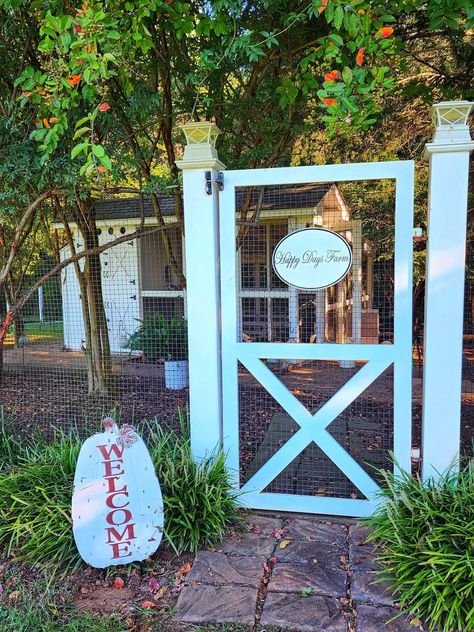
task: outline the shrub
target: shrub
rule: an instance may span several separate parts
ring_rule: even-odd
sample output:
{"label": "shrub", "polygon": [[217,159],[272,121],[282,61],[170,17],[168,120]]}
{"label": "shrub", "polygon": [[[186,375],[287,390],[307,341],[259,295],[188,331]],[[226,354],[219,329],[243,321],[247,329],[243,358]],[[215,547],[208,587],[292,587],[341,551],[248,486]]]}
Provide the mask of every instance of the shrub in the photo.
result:
{"label": "shrub", "polygon": [[421,480],[406,473],[396,475],[385,473],[386,488],[382,492],[385,502],[366,523],[373,529],[370,539],[379,540],[383,553],[378,557],[383,567],[382,576],[390,581],[395,590],[402,609],[408,611],[427,621],[431,627],[445,631],[458,630],[474,630],[474,461],[458,473],[454,468],[447,472],[436,485],[432,481],[424,486]]}
{"label": "shrub", "polygon": [[162,360],[169,361],[179,361],[188,359],[187,320],[176,318],[167,319],[163,314],[158,313],[144,320],[139,319],[140,324],[136,331],[130,336],[129,343],[129,349],[137,351],[142,351],[146,359],[152,361]]}
{"label": "shrub", "polygon": [[[0,462],[3,454],[9,466],[0,468],[0,547],[8,554],[12,552],[18,553],[17,559],[49,566],[55,570],[61,565],[67,569],[80,565],[80,559],[72,535],[71,500],[76,463],[82,443],[76,433],[57,433],[51,446],[39,437],[21,443],[9,436],[3,426],[0,435]],[[224,456],[220,451],[197,466],[193,461],[189,435],[184,420],[181,415],[182,435],[170,431],[164,432],[155,424],[147,423],[148,438],[147,443],[156,467],[164,498],[165,512],[165,536],[176,551],[195,550],[201,545],[208,545],[222,536],[228,524],[238,518],[236,497],[231,490],[230,478],[224,467]]]}
{"label": "shrub", "polygon": [[79,558],[72,534],[72,524],[70,512],[74,473],[81,442],[76,435],[57,434],[53,445],[49,446],[38,438],[28,441],[16,454],[16,461],[7,469],[0,473],[0,545],[8,554],[15,550],[19,550],[18,558],[41,564],[59,565],[64,563],[68,567],[79,564]]}
{"label": "shrub", "polygon": [[196,551],[199,546],[207,546],[221,539],[229,523],[240,520],[238,509],[238,494],[233,491],[231,477],[225,466],[225,456],[221,451],[206,458],[198,464],[193,460],[189,432],[184,417],[180,414],[181,435],[171,431],[164,432],[159,428],[155,429],[148,425],[150,436],[150,452],[156,468],[164,499],[165,519],[164,533],[172,547],[179,553],[187,550]]}

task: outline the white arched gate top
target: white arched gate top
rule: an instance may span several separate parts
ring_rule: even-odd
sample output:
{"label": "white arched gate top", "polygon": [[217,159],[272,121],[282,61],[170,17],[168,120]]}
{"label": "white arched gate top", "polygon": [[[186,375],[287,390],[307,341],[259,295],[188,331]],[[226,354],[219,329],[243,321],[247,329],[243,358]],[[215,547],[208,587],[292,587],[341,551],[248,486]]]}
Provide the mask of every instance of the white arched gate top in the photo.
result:
{"label": "white arched gate top", "polygon": [[[387,369],[393,365],[393,453],[400,467],[410,469],[412,385],[412,260],[414,163],[407,161],[376,163],[229,171],[224,172],[224,189],[219,195],[221,296],[223,420],[223,443],[229,467],[235,474],[235,485],[242,492],[241,501],[246,506],[252,508],[360,516],[373,512],[378,486],[374,478],[341,444],[328,430],[328,426],[366,389]],[[245,187],[384,180],[395,180],[394,275],[394,293],[393,342],[389,344],[333,344],[322,342],[243,342],[237,307],[239,299],[238,253],[236,249],[236,188]],[[239,399],[238,368],[241,363],[297,425],[297,429],[244,483],[240,482],[239,427]],[[315,412],[310,412],[268,366],[268,359],[299,360],[365,361],[361,368]],[[313,441],[361,493],[355,497],[326,496],[323,489],[316,495],[267,492],[263,490]]]}

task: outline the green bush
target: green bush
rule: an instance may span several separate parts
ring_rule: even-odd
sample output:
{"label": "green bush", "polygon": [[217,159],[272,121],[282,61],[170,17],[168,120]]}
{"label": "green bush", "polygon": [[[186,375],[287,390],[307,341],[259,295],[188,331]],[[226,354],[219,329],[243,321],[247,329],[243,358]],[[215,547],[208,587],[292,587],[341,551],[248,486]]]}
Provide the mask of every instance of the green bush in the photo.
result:
{"label": "green bush", "polygon": [[184,418],[180,414],[181,426],[181,434],[177,435],[174,431],[163,432],[159,427],[157,431],[149,425],[150,438],[148,442],[151,456],[155,464],[164,499],[165,521],[164,533],[173,548],[179,553],[187,550],[196,551],[198,547],[212,544],[222,537],[229,524],[240,519],[238,512],[238,495],[233,491],[230,474],[225,467],[225,455],[221,452],[211,455],[198,464],[193,459],[189,434]]}
{"label": "green bush", "polygon": [[15,460],[0,473],[0,546],[9,554],[14,551],[18,551],[17,558],[41,564],[56,565],[64,564],[69,567],[79,564],[79,560],[72,534],[72,522],[70,517],[71,501],[75,468],[81,444],[77,436],[71,435],[57,434],[53,444],[49,446],[38,438],[25,443],[18,450],[18,442],[12,441],[13,448],[11,452]]}
{"label": "green bush", "polygon": [[382,576],[390,581],[395,590],[402,609],[409,612],[426,621],[431,627],[445,631],[463,631],[474,630],[474,462],[458,472],[453,468],[444,475],[438,483],[423,484],[420,478],[404,473],[395,475],[384,473],[386,485],[382,493],[385,501],[367,523],[373,529],[370,539],[379,541],[383,552],[379,557],[383,567]]}
{"label": "green bush", "polygon": [[[71,568],[81,563],[73,538],[70,513],[74,474],[81,443],[77,435],[58,433],[50,446],[38,436],[23,443],[9,436],[3,425],[0,434],[0,470],[0,548],[8,554],[14,551],[18,559],[55,568],[61,567]],[[156,467],[164,498],[165,514],[165,537],[176,551],[195,550],[201,545],[207,545],[221,538],[230,522],[238,518],[236,497],[231,490],[230,478],[224,467],[224,455],[220,452],[196,466],[192,457],[189,434],[182,417],[182,435],[169,431],[163,432],[156,423],[148,423],[145,429],[148,435],[147,444]]]}
{"label": "green bush", "polygon": [[188,356],[187,325],[187,320],[176,318],[167,319],[162,313],[158,313],[145,319],[138,319],[140,324],[136,331],[130,336],[129,343],[129,348],[133,351],[142,351],[146,359],[152,361],[162,360],[169,361],[178,361],[187,360]]}

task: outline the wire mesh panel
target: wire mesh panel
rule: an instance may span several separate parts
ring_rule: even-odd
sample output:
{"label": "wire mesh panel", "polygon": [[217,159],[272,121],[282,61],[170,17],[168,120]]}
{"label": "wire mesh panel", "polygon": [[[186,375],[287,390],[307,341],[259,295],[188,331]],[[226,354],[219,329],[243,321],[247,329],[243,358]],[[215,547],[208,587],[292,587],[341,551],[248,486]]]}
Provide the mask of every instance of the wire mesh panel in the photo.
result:
{"label": "wire mesh panel", "polygon": [[[395,405],[397,379],[399,398],[402,391],[400,369],[393,371],[401,347],[409,374],[403,387],[410,398],[411,386],[411,312],[395,312],[411,305],[406,286],[401,292],[400,275],[409,280],[411,237],[409,189],[402,231],[396,221],[396,183],[395,178],[314,180],[286,184],[284,177],[295,170],[281,170],[281,184],[260,184],[254,172],[252,185],[245,182],[248,172],[235,172],[235,187],[221,198],[222,279],[223,285],[224,423],[230,458],[238,473],[239,487],[248,493],[248,506],[306,509],[321,506],[326,511],[365,513],[361,504],[373,497],[381,478],[377,470],[393,468],[389,454],[404,446],[403,460],[409,463],[410,417],[400,421],[400,401]],[[307,250],[297,262],[293,250],[284,251],[287,236],[307,228],[323,229],[341,237],[350,249],[352,264],[345,275],[326,286],[309,289],[304,279],[297,284],[286,282],[275,263],[278,258],[289,268],[308,262],[315,268],[343,256],[343,250]],[[231,254],[229,232],[235,240]],[[226,355],[236,358],[238,364],[226,360]],[[398,413],[398,428],[395,432],[395,409]],[[323,506],[307,500],[321,499]],[[349,504],[326,504],[330,500]],[[402,236],[405,242],[397,253]],[[235,370],[235,379],[226,372]]]}
{"label": "wire mesh panel", "polygon": [[[83,225],[72,215],[66,222],[58,220],[54,226],[60,250],[55,260],[53,253],[44,253],[42,274],[85,250],[91,251],[91,256],[80,256],[46,281],[18,314],[8,334],[3,355],[3,378],[0,387],[0,401],[4,414],[19,432],[31,433],[35,428],[48,435],[54,428],[83,430],[95,425],[103,415],[112,413],[127,421],[157,420],[174,424],[180,409],[184,411],[188,405],[187,335],[182,231],[165,201],[161,199],[167,226],[165,230],[159,230],[158,220],[152,215],[150,201],[145,204],[146,226],[137,200],[132,198],[97,201],[88,221]],[[3,313],[9,308],[4,297],[0,307]],[[146,237],[136,238],[140,224]]]}

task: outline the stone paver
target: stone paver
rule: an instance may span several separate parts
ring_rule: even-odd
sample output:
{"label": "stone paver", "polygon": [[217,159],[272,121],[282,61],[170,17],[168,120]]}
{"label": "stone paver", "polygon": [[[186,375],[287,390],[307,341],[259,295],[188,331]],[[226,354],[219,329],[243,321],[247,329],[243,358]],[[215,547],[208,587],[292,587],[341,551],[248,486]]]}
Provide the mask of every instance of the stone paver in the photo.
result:
{"label": "stone paver", "polygon": [[[402,616],[385,627],[386,622],[398,614],[393,597],[386,585],[378,582],[374,570],[378,568],[372,545],[366,543],[367,529],[350,519],[313,518],[288,515],[268,515],[261,513],[247,516],[251,531],[233,533],[216,549],[199,552],[179,597],[176,610],[176,620],[192,624],[236,622],[254,627],[258,610],[261,615],[260,623],[264,626],[273,626],[306,632],[347,632],[350,621],[356,616],[357,632],[413,632],[417,629]],[[355,603],[354,612],[347,606]],[[279,545],[286,540],[285,547]]]}
{"label": "stone paver", "polygon": [[255,618],[258,590],[254,588],[239,586],[214,586],[198,584],[194,586],[188,585],[183,588],[178,599],[176,619],[181,622],[199,624],[209,622],[222,623],[237,622],[247,625],[253,625]]}
{"label": "stone paver", "polygon": [[386,623],[399,614],[398,609],[387,607],[379,607],[361,604],[357,606],[357,623],[356,628],[357,632],[416,632],[419,628],[410,624],[409,620],[404,616],[400,616],[390,623]]}
{"label": "stone paver", "polygon": [[380,582],[378,577],[372,570],[354,569],[351,586],[351,594],[352,598],[358,601],[370,602],[370,603],[386,605],[393,605],[395,600],[389,588],[389,584],[385,582]]}
{"label": "stone paver", "polygon": [[260,531],[260,535],[271,535],[275,530],[283,528],[284,519],[281,517],[272,517],[258,514],[254,514],[248,518],[247,522],[250,526],[254,528],[254,532]]}
{"label": "stone paver", "polygon": [[187,580],[213,584],[231,584],[252,586],[258,588],[263,577],[264,571],[262,560],[258,558],[244,557],[231,557],[219,552],[200,551],[197,555],[191,571],[187,576]]}
{"label": "stone paver", "polygon": [[342,562],[341,557],[345,556],[345,549],[342,545],[336,544],[330,544],[323,542],[312,542],[293,540],[284,550],[277,547],[275,554],[279,562],[298,562],[302,563],[309,562],[315,563],[324,566],[329,566],[339,568]]}
{"label": "stone paver", "polygon": [[286,537],[313,542],[317,542],[344,547],[347,536],[347,529],[344,525],[327,522],[297,518],[287,520],[285,527]]}
{"label": "stone paver", "polygon": [[267,558],[272,555],[276,544],[276,540],[265,536],[258,535],[251,533],[237,533],[225,540],[219,548],[222,552],[234,555],[243,556],[255,556],[263,558]]}
{"label": "stone paver", "polygon": [[343,570],[327,566],[322,566],[312,563],[292,563],[278,564],[274,567],[271,579],[268,585],[268,592],[293,592],[300,593],[304,589],[310,587],[316,595],[326,595],[343,597],[346,593],[346,574]]}
{"label": "stone paver", "polygon": [[274,593],[269,593],[263,609],[261,621],[263,626],[280,626],[293,629],[297,629],[306,632],[346,632],[347,626],[339,601],[333,598],[317,596],[302,597],[296,594]]}

